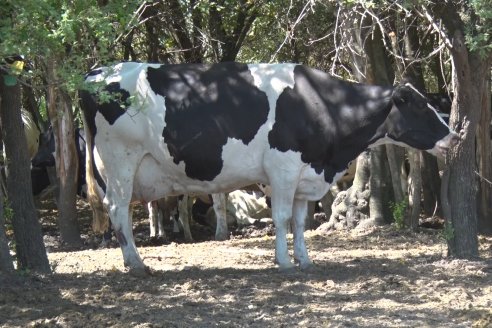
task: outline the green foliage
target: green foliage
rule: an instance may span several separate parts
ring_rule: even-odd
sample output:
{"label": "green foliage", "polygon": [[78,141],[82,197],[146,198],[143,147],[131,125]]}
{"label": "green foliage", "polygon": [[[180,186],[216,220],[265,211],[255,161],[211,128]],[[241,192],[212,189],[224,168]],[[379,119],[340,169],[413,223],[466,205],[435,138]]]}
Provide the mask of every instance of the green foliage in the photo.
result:
{"label": "green foliage", "polygon": [[390,204],[390,208],[392,212],[396,228],[399,230],[403,229],[405,226],[404,220],[408,206],[408,199],[405,198],[405,199],[397,203],[391,202]]}
{"label": "green foliage", "polygon": [[492,49],[492,2],[489,0],[469,0],[469,7],[464,9],[461,17],[465,23],[465,36],[468,47],[471,51],[477,51],[481,56],[486,56],[491,53]]}
{"label": "green foliage", "polygon": [[112,1],[106,6],[99,6],[97,0],[77,0],[73,1],[61,0],[41,0],[31,1],[9,0],[7,6],[2,6],[0,10],[0,58],[15,54],[22,54],[27,59],[36,63],[34,71],[30,73],[32,77],[45,75],[44,69],[49,60],[55,61],[56,67],[57,83],[62,83],[67,91],[75,90],[81,85],[83,74],[97,61],[107,62],[114,56],[116,38],[125,31],[133,22],[133,14],[140,1]]}

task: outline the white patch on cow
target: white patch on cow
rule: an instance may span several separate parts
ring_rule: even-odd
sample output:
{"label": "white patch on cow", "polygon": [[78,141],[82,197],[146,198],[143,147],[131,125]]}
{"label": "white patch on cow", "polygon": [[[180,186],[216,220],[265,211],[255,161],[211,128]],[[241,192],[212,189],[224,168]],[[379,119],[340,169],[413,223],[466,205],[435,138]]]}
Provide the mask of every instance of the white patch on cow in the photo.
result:
{"label": "white patch on cow", "polygon": [[255,86],[266,94],[268,99],[270,110],[269,109],[268,121],[272,123],[275,118],[275,111],[277,99],[286,87],[293,88],[295,84],[294,75],[294,69],[297,64],[248,64],[248,67],[254,79]]}

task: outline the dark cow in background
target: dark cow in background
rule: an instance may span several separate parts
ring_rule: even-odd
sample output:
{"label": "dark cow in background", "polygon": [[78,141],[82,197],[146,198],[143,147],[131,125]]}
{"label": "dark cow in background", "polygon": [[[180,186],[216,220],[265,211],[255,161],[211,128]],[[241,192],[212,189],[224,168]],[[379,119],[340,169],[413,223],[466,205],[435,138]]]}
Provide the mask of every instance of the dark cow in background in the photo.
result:
{"label": "dark cow in background", "polygon": [[[87,75],[86,81],[99,88],[98,92],[81,91],[81,104],[84,115],[87,140],[88,194],[92,204],[98,204],[98,198],[103,198],[122,250],[125,264],[138,274],[146,270],[133,240],[130,205],[134,201],[151,201],[169,195],[224,192],[257,182],[271,185],[272,216],[276,227],[275,259],[281,270],[294,268],[288,253],[286,234],[291,217],[294,223],[294,258],[303,270],[311,265],[304,241],[304,227],[308,202],[320,199],[345,171],[349,163],[368,147],[385,143],[396,143],[442,155],[457,142],[457,136],[428,104],[425,98],[409,85],[386,87],[352,83],[337,79],[323,72],[302,65],[290,64],[241,64],[237,63],[164,65],[127,62],[95,70]],[[104,210],[95,206],[96,213]]]}
{"label": "dark cow in background", "polygon": [[[54,170],[56,166],[55,159],[55,140],[52,128],[50,127],[41,136],[39,149],[31,161],[31,175],[33,195],[37,196],[44,192],[57,188],[56,174]],[[86,149],[85,134],[84,130],[80,128],[75,128],[75,139],[78,162],[79,166],[77,176],[77,194],[86,199],[86,170],[85,166],[86,154]]]}

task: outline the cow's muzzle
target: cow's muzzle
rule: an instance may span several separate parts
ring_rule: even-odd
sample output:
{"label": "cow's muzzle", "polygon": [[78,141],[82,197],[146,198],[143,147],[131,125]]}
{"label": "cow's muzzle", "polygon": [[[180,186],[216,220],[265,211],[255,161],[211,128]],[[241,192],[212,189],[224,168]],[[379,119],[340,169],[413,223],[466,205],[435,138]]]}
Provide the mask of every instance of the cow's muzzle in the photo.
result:
{"label": "cow's muzzle", "polygon": [[458,134],[453,131],[451,131],[447,136],[437,142],[431,152],[435,154],[440,156],[445,157],[449,149],[457,145],[460,139],[458,135]]}

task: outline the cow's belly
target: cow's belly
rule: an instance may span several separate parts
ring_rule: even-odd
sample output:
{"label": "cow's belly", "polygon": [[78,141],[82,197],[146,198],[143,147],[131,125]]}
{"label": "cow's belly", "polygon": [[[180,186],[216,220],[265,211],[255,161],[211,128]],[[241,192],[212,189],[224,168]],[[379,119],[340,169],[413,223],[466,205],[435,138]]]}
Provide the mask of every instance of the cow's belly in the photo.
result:
{"label": "cow's belly", "polygon": [[298,185],[295,196],[296,198],[306,200],[312,201],[316,201],[320,199],[327,193],[329,189],[336,181],[343,176],[346,170],[344,170],[336,174],[332,182],[330,183],[326,182],[324,176],[324,172],[317,174],[310,166],[306,165],[302,171],[300,177]]}
{"label": "cow's belly", "polygon": [[147,201],[154,200],[169,195],[194,194],[206,194],[231,191],[254,183],[267,183],[265,174],[259,165],[253,166],[249,165],[246,167],[244,162],[239,159],[234,161],[228,161],[219,175],[211,181],[203,181],[189,178],[185,172],[185,164],[182,162],[177,165],[172,161],[160,162],[149,154],[144,156],[137,170],[134,181],[133,192],[133,201],[140,200]]}

